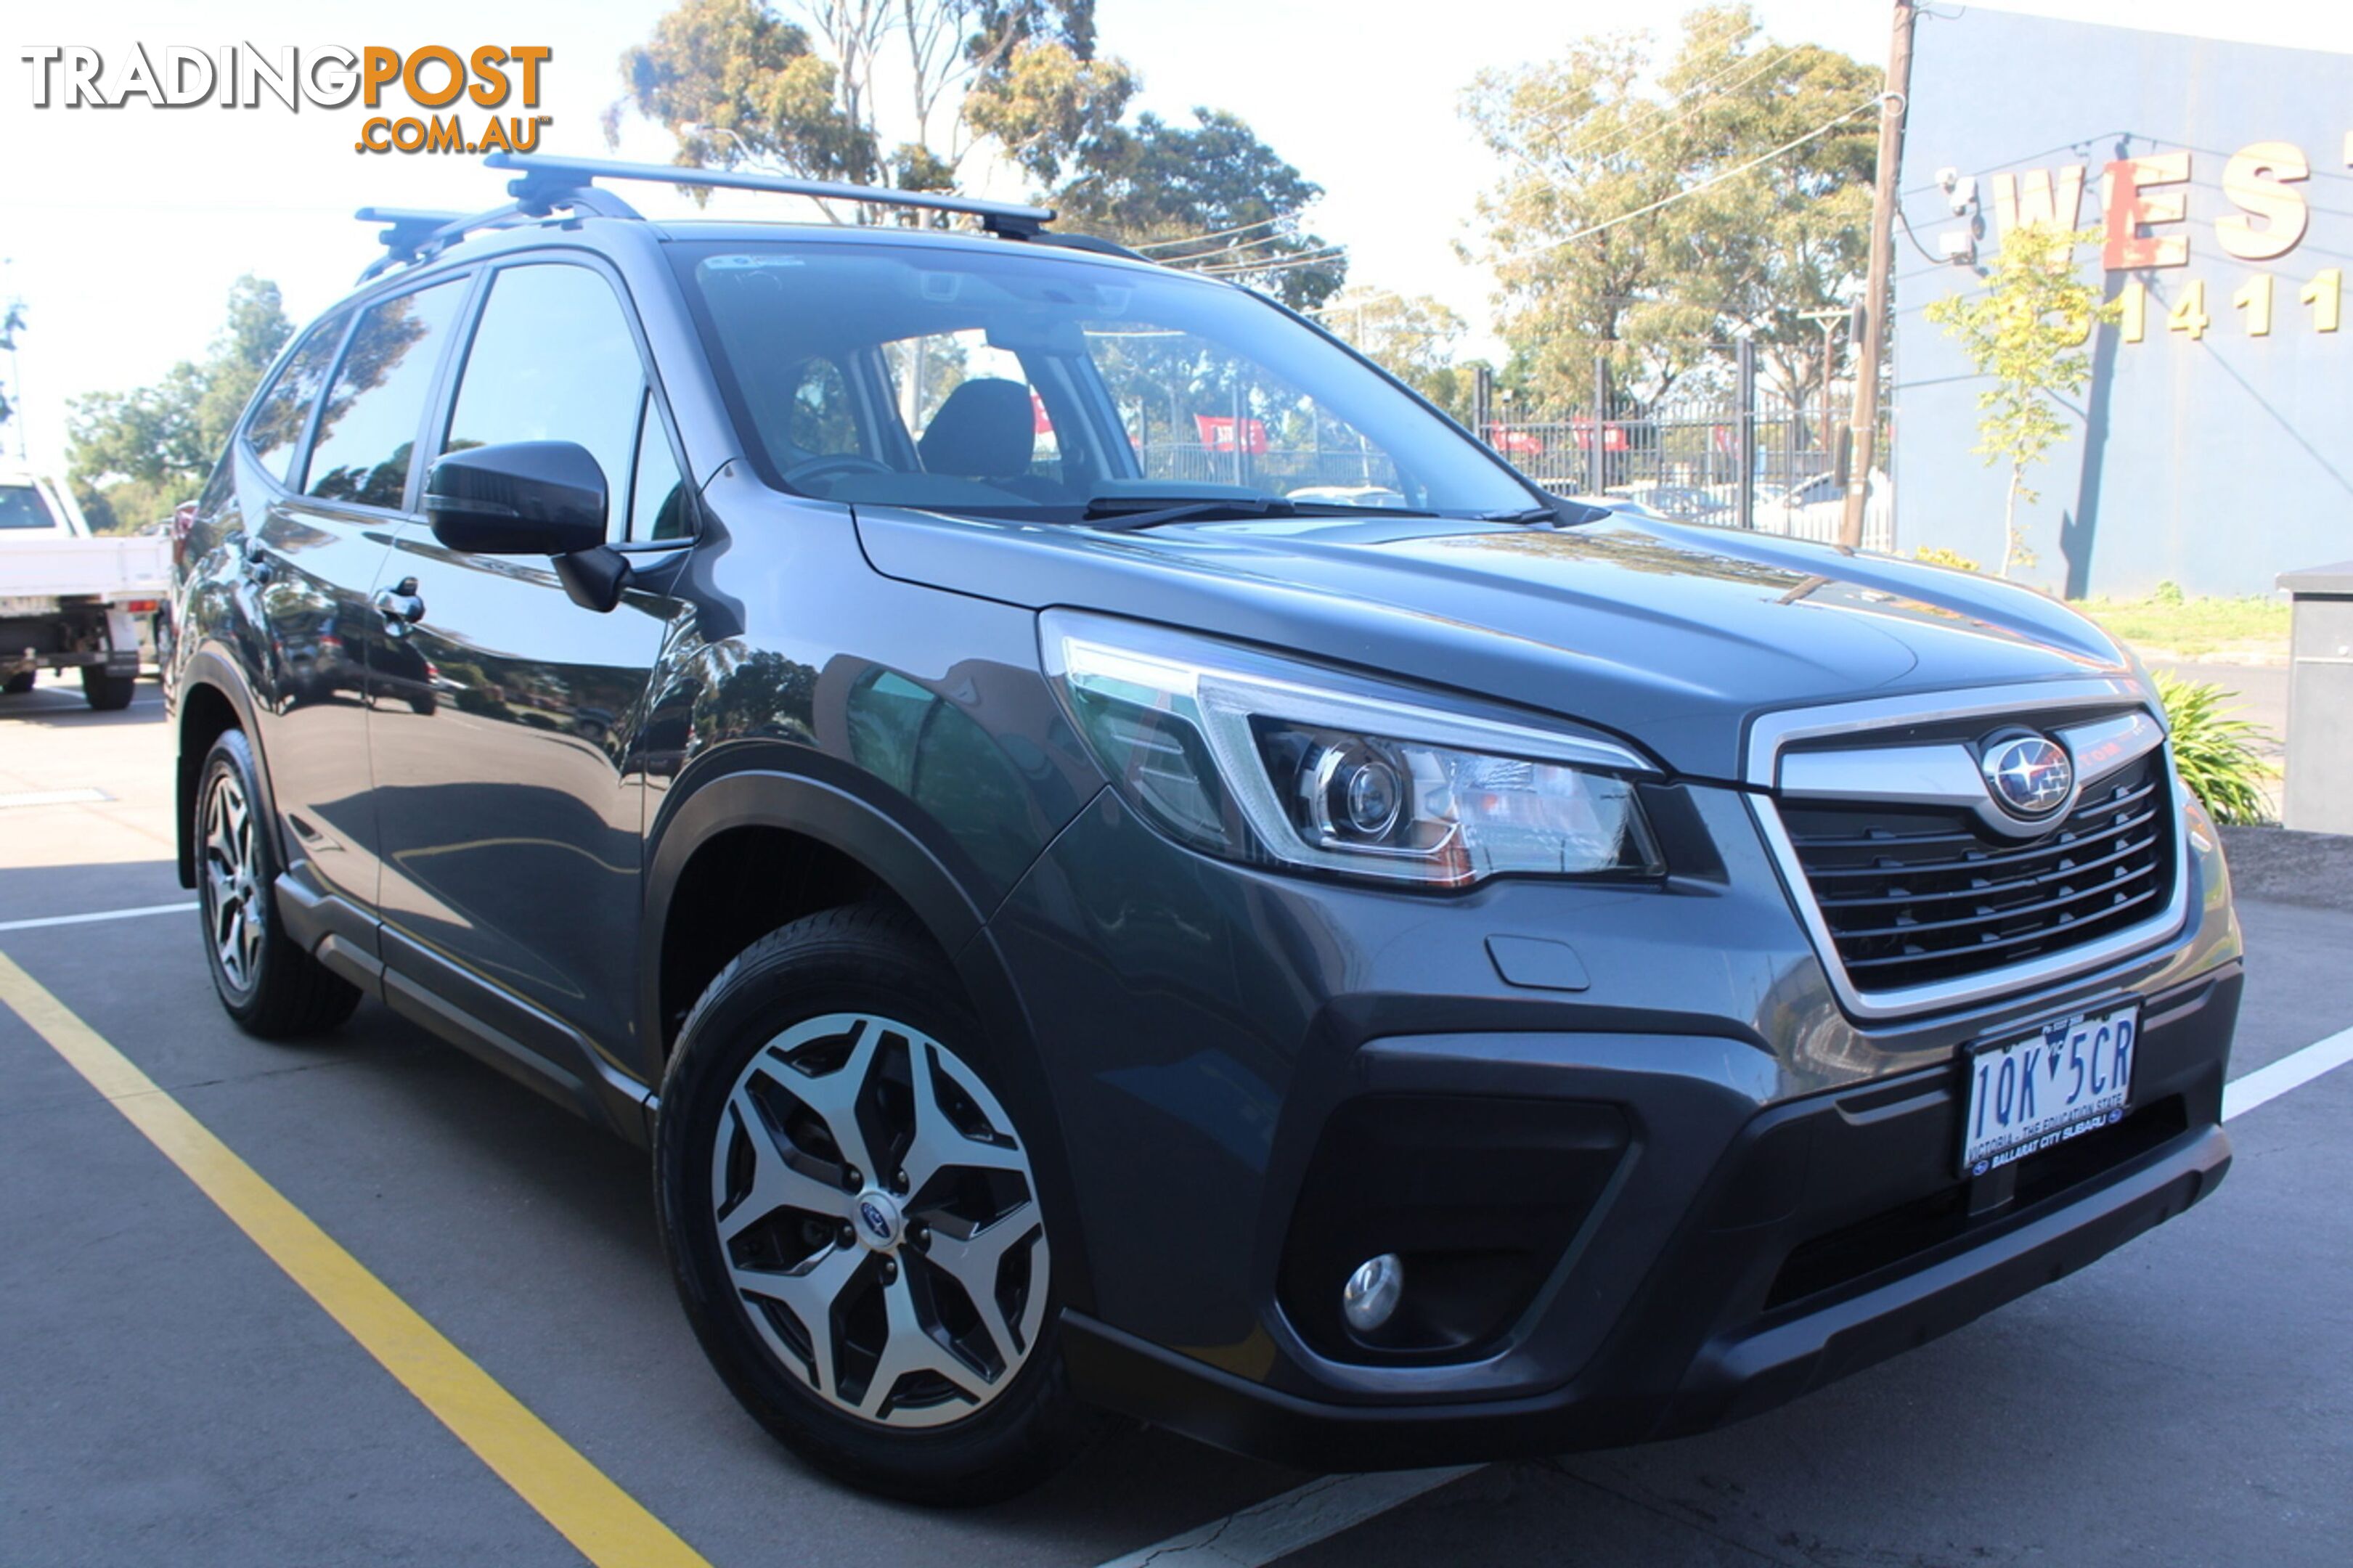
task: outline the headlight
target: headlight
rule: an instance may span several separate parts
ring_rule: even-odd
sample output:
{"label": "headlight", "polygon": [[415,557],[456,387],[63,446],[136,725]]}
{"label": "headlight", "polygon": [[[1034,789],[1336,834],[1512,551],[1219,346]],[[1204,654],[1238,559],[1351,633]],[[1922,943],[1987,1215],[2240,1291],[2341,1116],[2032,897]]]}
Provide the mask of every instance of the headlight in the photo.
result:
{"label": "headlight", "polygon": [[1445,887],[1462,887],[1504,873],[1574,876],[1657,874],[1661,859],[1635,793],[1633,778],[1656,772],[1640,754],[1609,739],[1434,710],[1368,681],[1158,628],[1060,611],[1042,616],[1043,661],[1082,735],[1126,799],[1180,841],[1220,856]]}

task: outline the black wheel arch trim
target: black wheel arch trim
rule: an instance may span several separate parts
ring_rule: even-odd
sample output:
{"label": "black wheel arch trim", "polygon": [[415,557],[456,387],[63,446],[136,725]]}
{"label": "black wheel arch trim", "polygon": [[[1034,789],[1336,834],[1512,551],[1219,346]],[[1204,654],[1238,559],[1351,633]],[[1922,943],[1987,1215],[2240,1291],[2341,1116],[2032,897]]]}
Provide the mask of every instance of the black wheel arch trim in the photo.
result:
{"label": "black wheel arch trim", "polygon": [[[1008,1047],[1008,1068],[1024,1076],[1028,1100],[1058,1117],[1026,1006],[986,923],[1000,899],[983,894],[984,878],[950,847],[944,853],[922,840],[901,818],[841,782],[816,776],[842,765],[801,745],[779,741],[739,743],[681,773],[649,826],[639,941],[639,1070],[649,1084],[659,1085],[669,1046],[661,1013],[661,961],[670,900],[694,852],[723,833],[746,827],[769,827],[803,835],[849,857],[904,902],[945,954],[987,1031]],[[1093,1300],[1085,1237],[1078,1232],[1075,1190],[1057,1125],[1033,1131],[1033,1162],[1052,1213],[1064,1217],[1054,1241],[1064,1303],[1076,1310],[1091,1310]],[[647,1105],[649,1115],[659,1113],[657,1099]]]}
{"label": "black wheel arch trim", "polygon": [[195,846],[191,834],[195,791],[203,758],[185,755],[178,745],[185,727],[187,696],[198,687],[212,689],[228,703],[255,758],[258,786],[277,864],[290,865],[280,830],[270,770],[249,689],[232,660],[215,647],[206,646],[190,652],[174,684],[171,715],[174,729],[175,778],[175,852],[180,886],[192,889],[195,886]]}
{"label": "black wheel arch trim", "polygon": [[987,910],[937,848],[924,843],[883,807],[841,782],[817,776],[830,760],[781,741],[740,742],[689,769],[671,785],[649,832],[640,937],[640,1022],[649,1081],[659,1082],[667,1037],[659,1013],[660,963],[671,900],[684,870],[699,849],[723,833],[752,827],[776,828],[818,841],[851,858],[903,900],[943,950],[955,956],[982,927]]}

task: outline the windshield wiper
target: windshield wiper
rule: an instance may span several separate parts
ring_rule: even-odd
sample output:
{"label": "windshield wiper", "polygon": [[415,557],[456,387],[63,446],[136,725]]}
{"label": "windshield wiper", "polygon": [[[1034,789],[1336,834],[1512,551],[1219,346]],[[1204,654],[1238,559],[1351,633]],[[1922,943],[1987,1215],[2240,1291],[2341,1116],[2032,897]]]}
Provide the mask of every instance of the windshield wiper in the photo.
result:
{"label": "windshield wiper", "polygon": [[1285,500],[1274,497],[1257,498],[1230,497],[1198,500],[1141,510],[1124,510],[1101,500],[1090,503],[1082,520],[1108,531],[1131,531],[1179,521],[1214,518],[1246,518],[1295,515],[1297,508]]}
{"label": "windshield wiper", "polygon": [[1514,510],[1474,514],[1474,521],[1521,523],[1550,523],[1556,527],[1573,527],[1605,520],[1611,515],[1609,508],[1563,499],[1550,504]]}

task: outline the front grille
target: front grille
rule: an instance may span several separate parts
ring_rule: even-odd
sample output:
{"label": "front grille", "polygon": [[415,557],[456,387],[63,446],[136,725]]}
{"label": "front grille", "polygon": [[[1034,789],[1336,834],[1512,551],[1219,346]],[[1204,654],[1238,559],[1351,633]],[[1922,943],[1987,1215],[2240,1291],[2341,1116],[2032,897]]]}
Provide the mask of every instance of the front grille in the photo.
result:
{"label": "front grille", "polygon": [[1779,814],[1852,984],[1862,992],[1884,992],[1985,973],[2076,947],[2151,919],[2168,900],[2176,876],[2173,811],[2162,749],[2150,752],[2086,788],[2074,809],[2044,837],[2023,842],[1997,835],[1969,811],[1873,803],[1782,803]]}

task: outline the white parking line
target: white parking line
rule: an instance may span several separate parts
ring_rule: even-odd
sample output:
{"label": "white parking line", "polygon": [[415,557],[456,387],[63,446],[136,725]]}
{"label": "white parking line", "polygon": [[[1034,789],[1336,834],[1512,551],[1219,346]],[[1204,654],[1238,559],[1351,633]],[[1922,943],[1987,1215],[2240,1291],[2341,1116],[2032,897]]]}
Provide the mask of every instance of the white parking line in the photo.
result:
{"label": "white parking line", "polygon": [[90,785],[65,789],[0,793],[0,809],[69,804],[107,802],[113,798],[103,791]]}
{"label": "white parking line", "polygon": [[195,910],[199,906],[195,901],[174,904],[142,907],[72,915],[55,916],[0,922],[0,932],[100,922],[151,916],[182,913]]}
{"label": "white parking line", "polygon": [[[1408,1471],[1328,1477],[1103,1564],[1103,1568],[1259,1568],[1336,1534],[1484,1467],[1466,1466]],[[2224,1090],[2222,1117],[2227,1121],[2353,1060],[2353,1028],[2348,1028],[2229,1082]]]}
{"label": "white parking line", "polygon": [[2304,1047],[2228,1083],[2224,1089],[2222,1116],[2226,1121],[2353,1060],[2353,1027]]}
{"label": "white parking line", "polygon": [[1101,1568],[1259,1568],[1339,1532],[1483,1467],[1464,1466],[1416,1470],[1326,1477],[1160,1543],[1120,1557]]}

